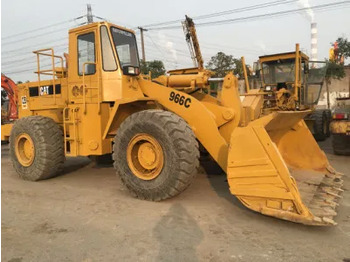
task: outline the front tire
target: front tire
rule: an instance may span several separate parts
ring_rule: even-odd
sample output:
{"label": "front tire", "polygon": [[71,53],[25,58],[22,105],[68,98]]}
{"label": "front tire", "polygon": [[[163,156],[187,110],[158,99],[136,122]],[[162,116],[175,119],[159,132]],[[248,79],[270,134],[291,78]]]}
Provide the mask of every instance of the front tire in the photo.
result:
{"label": "front tire", "polygon": [[50,178],[62,171],[65,159],[64,152],[63,136],[60,127],[50,118],[39,116],[28,116],[20,119],[16,121],[11,131],[10,138],[10,153],[13,164],[14,167],[20,177],[25,180],[35,181]]}
{"label": "front tire", "polygon": [[113,150],[114,168],[124,184],[132,194],[141,199],[156,201],[167,199],[175,196],[184,191],[191,183],[196,175],[199,164],[199,153],[198,144],[192,130],[182,118],[171,112],[159,110],[147,110],[132,114],[120,126],[115,137]]}

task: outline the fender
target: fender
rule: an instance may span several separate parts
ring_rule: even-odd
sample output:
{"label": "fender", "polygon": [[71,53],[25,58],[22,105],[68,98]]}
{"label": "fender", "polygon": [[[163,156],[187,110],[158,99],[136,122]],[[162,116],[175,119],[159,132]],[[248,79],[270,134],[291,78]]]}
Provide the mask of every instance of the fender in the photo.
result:
{"label": "fender", "polygon": [[[155,100],[147,97],[142,97],[138,98],[128,98],[122,99],[115,101],[115,103],[111,111],[108,122],[103,133],[103,139],[106,139],[109,134],[114,130],[115,132],[119,125],[128,115],[123,114],[119,114],[119,113],[122,109],[123,105],[142,105],[141,108],[145,108],[146,106],[145,104],[150,101],[154,101],[155,103]],[[138,107],[133,107],[129,106],[127,110],[133,113],[140,110],[135,109]]]}

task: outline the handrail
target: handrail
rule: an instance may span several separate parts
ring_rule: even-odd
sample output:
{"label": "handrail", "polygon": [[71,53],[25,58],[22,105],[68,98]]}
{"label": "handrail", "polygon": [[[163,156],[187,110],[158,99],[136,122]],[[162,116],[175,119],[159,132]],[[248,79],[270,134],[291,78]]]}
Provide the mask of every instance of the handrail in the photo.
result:
{"label": "handrail", "polygon": [[[52,48],[45,48],[47,49],[42,49],[33,51],[33,53],[37,55],[37,70],[38,71],[34,72],[38,74],[38,95],[40,95],[40,91],[41,83],[40,85],[41,80],[40,76],[41,74],[46,75],[50,75],[52,74],[48,73],[52,71],[53,79],[53,88],[54,104],[56,104],[56,87],[55,82],[57,75],[56,77],[55,64],[55,58],[56,58],[60,59],[61,63],[61,67],[63,71],[63,58],[54,54],[54,49]],[[40,55],[46,56],[50,56],[51,58],[52,66],[52,70],[40,70]],[[48,51],[51,51],[51,53],[44,53]]]}
{"label": "handrail", "polygon": [[[82,69],[83,77],[83,81],[82,79],[83,85],[83,100],[84,114],[86,114],[86,89],[97,89],[98,97],[98,103],[97,101],[98,107],[98,113],[100,113],[100,106],[101,108],[100,101],[100,79],[98,76],[98,80],[97,87],[85,87],[85,69],[86,65],[90,64],[95,65],[95,70],[97,70],[97,66],[96,62],[84,62],[83,65],[83,71]],[[99,75],[98,73],[97,75]]]}

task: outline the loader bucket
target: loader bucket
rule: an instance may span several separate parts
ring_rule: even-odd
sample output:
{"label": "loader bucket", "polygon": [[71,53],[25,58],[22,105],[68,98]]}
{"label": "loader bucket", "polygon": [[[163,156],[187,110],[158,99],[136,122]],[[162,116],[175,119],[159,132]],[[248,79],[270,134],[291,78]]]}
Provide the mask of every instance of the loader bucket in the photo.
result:
{"label": "loader bucket", "polygon": [[245,127],[239,127],[234,130],[231,136],[230,147],[228,157],[227,175],[231,193],[237,196],[240,201],[249,208],[260,213],[286,220],[311,225],[335,225],[333,218],[336,214],[335,208],[340,197],[342,183],[341,174],[336,172],[329,164],[325,154],[319,147],[306,125],[303,119],[311,111],[285,111],[283,112],[275,112],[252,122]]}

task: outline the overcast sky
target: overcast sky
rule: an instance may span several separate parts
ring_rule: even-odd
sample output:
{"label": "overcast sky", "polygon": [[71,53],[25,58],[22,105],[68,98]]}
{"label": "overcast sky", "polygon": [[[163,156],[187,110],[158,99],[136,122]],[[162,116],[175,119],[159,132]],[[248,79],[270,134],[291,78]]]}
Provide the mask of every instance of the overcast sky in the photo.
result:
{"label": "overcast sky", "polygon": [[[67,49],[68,39],[68,29],[76,26],[86,19],[63,23],[47,29],[31,32],[22,36],[21,33],[49,25],[68,21],[86,13],[86,0],[63,0],[59,1],[39,0],[3,0],[1,8],[1,66],[1,71],[16,81],[34,80],[37,76],[32,73],[36,67],[36,60],[31,51],[41,48],[54,47],[57,53],[61,55]],[[261,55],[282,52],[292,51],[298,41],[305,53],[310,54],[310,14],[304,11],[277,17],[267,17],[263,19],[254,19],[250,21],[232,23],[223,25],[197,26],[197,32],[205,62],[209,61],[210,57],[221,51],[238,58],[244,55],[250,64]],[[132,28],[145,25],[184,18],[185,14],[192,17],[254,5],[261,3],[271,2],[273,0],[248,0],[244,1],[230,0],[218,0],[214,1],[204,0],[193,1],[185,0],[170,1],[160,0],[152,1],[136,0],[132,1],[103,0],[91,2],[93,14],[107,19],[117,24]],[[146,32],[146,56],[147,60],[159,59],[164,61],[167,70],[192,66],[191,60],[180,23],[177,23],[179,29],[165,30],[154,30]],[[318,58],[322,60],[327,57],[331,42],[335,41],[337,37],[342,36],[350,39],[350,3],[345,6],[329,8],[314,12],[314,19],[318,26]],[[300,8],[300,3],[287,1],[291,3],[250,11],[235,13],[204,20],[195,20],[194,23],[200,23],[269,13]],[[310,6],[341,2],[332,0],[309,0]],[[138,42],[141,36],[137,33]]]}

